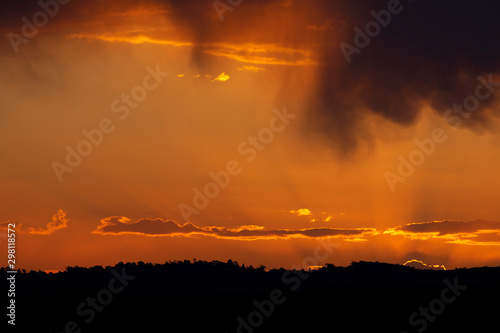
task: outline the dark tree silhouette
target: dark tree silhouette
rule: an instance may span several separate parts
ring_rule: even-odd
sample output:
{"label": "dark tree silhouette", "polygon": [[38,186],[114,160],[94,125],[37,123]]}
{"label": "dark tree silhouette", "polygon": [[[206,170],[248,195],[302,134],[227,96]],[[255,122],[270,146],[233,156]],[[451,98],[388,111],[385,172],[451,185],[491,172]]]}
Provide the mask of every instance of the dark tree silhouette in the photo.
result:
{"label": "dark tree silhouette", "polygon": [[[262,265],[256,269],[251,266],[240,265],[235,262],[193,260],[169,261],[162,264],[120,262],[114,266],[68,267],[64,272],[56,273],[17,270],[16,279],[16,328],[23,331],[65,332],[66,324],[73,321],[82,332],[142,332],[152,330],[197,332],[300,332],[339,331],[360,332],[373,331],[396,332],[414,332],[425,327],[425,332],[452,332],[485,331],[489,327],[495,327],[500,308],[496,300],[500,295],[500,267],[487,267],[441,271],[421,270],[405,266],[375,262],[352,262],[348,267],[340,267],[330,263],[318,270],[289,271],[282,268],[268,270]],[[124,273],[127,277],[123,289],[115,294],[108,291],[117,290]],[[8,275],[6,268],[0,268],[0,276],[5,282]],[[429,319],[419,312],[421,308],[427,308]],[[96,299],[94,309],[88,299]]]}

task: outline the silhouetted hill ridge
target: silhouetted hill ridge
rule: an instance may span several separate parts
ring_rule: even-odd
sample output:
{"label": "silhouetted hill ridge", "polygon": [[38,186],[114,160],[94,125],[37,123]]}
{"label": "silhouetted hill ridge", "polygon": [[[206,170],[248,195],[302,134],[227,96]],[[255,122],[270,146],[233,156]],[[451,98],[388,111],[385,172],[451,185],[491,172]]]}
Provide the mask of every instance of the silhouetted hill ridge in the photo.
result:
{"label": "silhouetted hill ridge", "polygon": [[[96,332],[138,332],[155,331],[163,327],[165,331],[249,333],[276,332],[345,332],[347,326],[349,332],[381,331],[388,332],[415,332],[424,326],[420,308],[433,308],[440,313],[425,323],[427,332],[454,332],[489,331],[497,322],[499,307],[495,300],[500,298],[500,267],[484,267],[448,270],[421,270],[406,266],[375,262],[352,262],[347,268],[328,264],[319,270],[305,271],[292,271],[281,268],[268,270],[263,266],[256,268],[233,262],[183,260],[161,264],[143,263],[119,263],[114,266],[70,267],[61,273],[29,272],[19,271],[16,275],[16,327],[22,331],[64,332],[67,325],[76,325],[75,333]],[[244,328],[242,323],[258,319],[260,324]],[[6,284],[7,269],[0,269],[0,276]],[[419,320],[418,324],[409,320],[413,316]],[[443,311],[435,307],[443,303]],[[444,297],[452,302],[444,302]]]}
{"label": "silhouetted hill ridge", "polygon": [[[126,273],[136,277],[125,292],[181,295],[207,295],[222,292],[265,292],[282,286],[285,272],[294,272],[281,268],[266,271],[264,266],[256,267],[241,265],[231,259],[227,262],[215,261],[193,261],[185,260],[167,262],[163,264],[120,262],[114,266],[74,267],[67,267],[64,272],[48,273],[41,271],[20,272],[17,276],[20,292],[43,292],[86,291],[97,290],[104,287],[111,276],[111,271],[125,269]],[[487,267],[463,268],[443,271],[429,270],[421,270],[397,264],[360,261],[345,267],[328,264],[317,270],[301,271],[308,276],[300,289],[323,288],[331,285],[358,288],[393,288],[439,286],[443,284],[443,280],[459,277],[461,282],[471,285],[498,285],[500,281],[500,267]],[[2,276],[6,274],[6,269],[2,268],[0,272]]]}

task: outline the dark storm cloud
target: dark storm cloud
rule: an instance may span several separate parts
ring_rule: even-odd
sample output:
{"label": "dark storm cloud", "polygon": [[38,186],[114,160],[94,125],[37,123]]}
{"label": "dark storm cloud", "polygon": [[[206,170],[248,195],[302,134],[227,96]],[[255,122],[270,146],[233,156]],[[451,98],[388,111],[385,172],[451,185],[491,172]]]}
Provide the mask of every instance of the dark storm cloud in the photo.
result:
{"label": "dark storm cloud", "polygon": [[[93,32],[97,29],[117,29],[103,13],[126,11],[143,6],[164,7],[166,17],[176,25],[175,37],[192,41],[192,63],[200,67],[210,67],[222,56],[229,57],[235,49],[207,52],[207,45],[216,43],[276,45],[295,50],[305,50],[315,53],[314,61],[303,62],[315,73],[315,82],[304,106],[303,127],[307,134],[328,142],[346,155],[356,150],[361,141],[372,145],[376,133],[371,132],[366,124],[367,115],[375,114],[390,122],[406,127],[415,124],[423,105],[430,105],[440,116],[475,93],[479,76],[500,74],[499,48],[498,37],[500,33],[500,2],[492,0],[402,0],[399,5],[392,0],[367,0],[363,1],[341,0],[243,0],[229,5],[232,9],[224,12],[222,22],[212,0],[85,1],[73,0],[60,8],[58,13],[44,29],[59,31],[64,35],[70,31]],[[397,5],[398,13],[391,15],[390,22],[364,46],[350,56],[349,64],[340,46],[342,42],[355,46],[356,27],[364,31],[367,23],[376,21],[371,13],[387,10],[388,4]],[[4,34],[10,31],[18,33],[22,25],[21,16],[31,17],[39,8],[38,1],[1,1],[0,28]],[[496,130],[491,123],[491,116],[498,115],[497,98],[492,93],[470,117],[462,119],[461,126],[479,131]],[[285,100],[296,93],[297,88],[288,82],[298,68],[287,66],[276,100]],[[245,62],[245,57],[239,53],[239,58],[231,58],[236,62]],[[287,56],[305,57],[298,52],[288,52]],[[5,37],[2,45],[8,47],[8,41]],[[275,61],[274,67],[284,68]],[[246,48],[238,52],[250,52]]]}
{"label": "dark storm cloud", "polygon": [[[477,76],[499,73],[500,63],[497,56],[500,45],[494,42],[500,32],[498,20],[500,13],[500,3],[486,0],[472,1],[436,1],[424,0],[420,1],[401,1],[401,12],[391,17],[391,22],[361,50],[360,54],[353,53],[349,65],[338,44],[322,48],[321,53],[325,66],[319,69],[317,94],[312,101],[310,117],[311,130],[317,129],[327,137],[334,139],[336,145],[345,153],[355,149],[360,139],[360,133],[364,112],[373,112],[394,123],[406,126],[414,124],[424,101],[441,115],[456,103],[462,103],[467,96],[473,95],[478,84]],[[331,5],[323,1],[323,7],[344,24],[339,42],[345,42],[354,46],[355,26],[364,30],[367,23],[375,20],[369,12],[387,9],[388,1],[341,1]],[[484,112],[494,101],[494,97],[482,102],[480,109],[469,118],[464,120],[465,125],[471,127],[488,128],[488,118]],[[363,138],[371,139],[371,134],[365,134]]]}
{"label": "dark storm cloud", "polygon": [[[398,1],[381,0],[359,1],[304,0],[300,1],[244,1],[233,10],[225,12],[225,21],[221,22],[205,7],[194,1],[169,1],[175,12],[174,20],[190,30],[198,44],[235,39],[253,42],[272,42],[295,48],[314,49],[321,65],[311,69],[317,72],[315,90],[303,107],[306,111],[305,128],[308,133],[326,140],[346,155],[355,150],[362,140],[371,144],[376,134],[369,132],[365,124],[366,114],[376,114],[390,122],[406,127],[415,123],[424,104],[432,107],[441,116],[455,104],[461,104],[467,96],[473,95],[479,83],[477,77],[500,73],[498,57],[500,44],[495,42],[500,34],[500,2],[490,0],[442,0]],[[388,6],[396,6],[398,14],[392,14],[389,23],[357,53],[352,54],[349,64],[339,45],[344,42],[355,46],[356,27],[364,30],[367,23],[375,20],[372,13],[387,10]],[[492,110],[498,98],[491,97],[481,102],[477,111],[463,121],[462,126],[480,131],[486,129],[495,130],[490,123]],[[193,48],[193,60],[202,66],[208,59],[199,48]],[[294,91],[289,91],[287,82],[283,82],[282,96],[292,95]]]}

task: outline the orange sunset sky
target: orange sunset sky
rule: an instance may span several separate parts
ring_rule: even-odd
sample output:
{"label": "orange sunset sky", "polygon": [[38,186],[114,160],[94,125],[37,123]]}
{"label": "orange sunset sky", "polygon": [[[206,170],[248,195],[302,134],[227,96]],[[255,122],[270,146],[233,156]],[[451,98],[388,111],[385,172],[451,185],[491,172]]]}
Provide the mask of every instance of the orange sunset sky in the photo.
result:
{"label": "orange sunset sky", "polygon": [[[445,1],[369,1],[353,4],[349,1],[250,0],[234,1],[121,0],[53,1],[44,9],[35,1],[2,1],[0,57],[0,163],[2,255],[6,266],[6,224],[16,222],[16,265],[23,269],[59,270],[69,266],[113,265],[120,261],[160,262],[189,259],[236,261],[247,265],[289,268],[302,265],[305,258],[314,257],[318,244],[335,243],[334,251],[323,250],[317,264],[347,265],[352,261],[364,260],[400,263],[413,259],[448,267],[500,266],[500,176],[500,143],[499,128],[500,64],[493,40],[498,40],[498,5],[487,1],[474,2],[476,13],[466,3]],[[383,10],[390,14],[390,21],[364,43],[355,34]],[[357,49],[349,54],[345,45]]]}

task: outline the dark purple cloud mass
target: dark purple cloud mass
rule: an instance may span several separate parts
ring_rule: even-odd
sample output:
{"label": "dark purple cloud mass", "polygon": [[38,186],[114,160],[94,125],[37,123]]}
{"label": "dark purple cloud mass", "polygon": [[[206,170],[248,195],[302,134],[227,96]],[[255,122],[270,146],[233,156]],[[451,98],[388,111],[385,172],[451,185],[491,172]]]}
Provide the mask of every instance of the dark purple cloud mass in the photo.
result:
{"label": "dark purple cloud mass", "polygon": [[[112,29],[116,28],[103,13],[132,10],[146,6],[165,9],[165,14],[176,26],[175,36],[168,32],[169,37],[183,38],[193,43],[191,55],[193,65],[201,67],[212,66],[220,54],[207,52],[206,48],[209,43],[270,44],[309,52],[313,56],[315,65],[308,63],[315,75],[313,91],[302,106],[305,114],[303,128],[307,136],[319,138],[345,155],[355,151],[362,141],[371,145],[377,134],[370,131],[366,125],[367,115],[377,115],[390,122],[404,127],[414,125],[424,105],[431,106],[440,116],[476,92],[479,76],[500,75],[499,45],[496,41],[500,33],[500,2],[492,0],[417,0],[370,0],[362,1],[340,0],[336,1],[324,0],[245,0],[225,11],[222,22],[211,0],[150,0],[138,2],[128,0],[117,2],[90,1],[86,2],[72,1],[60,6],[58,12],[40,32],[58,32],[63,35],[70,32],[91,32],[95,27]],[[0,30],[4,34],[2,53],[11,52],[7,35],[10,32],[20,33],[23,15],[31,19],[40,8],[38,1],[2,1],[0,15]],[[490,120],[499,114],[496,95],[483,89],[482,94],[488,94],[468,117],[460,117],[460,126],[478,131],[497,131]],[[297,74],[297,67],[291,66],[284,71],[283,82],[275,99],[282,101],[296,93],[297,87],[290,85],[288,78]],[[352,46],[348,58],[341,47],[342,43]],[[304,57],[299,52],[291,57]]]}

